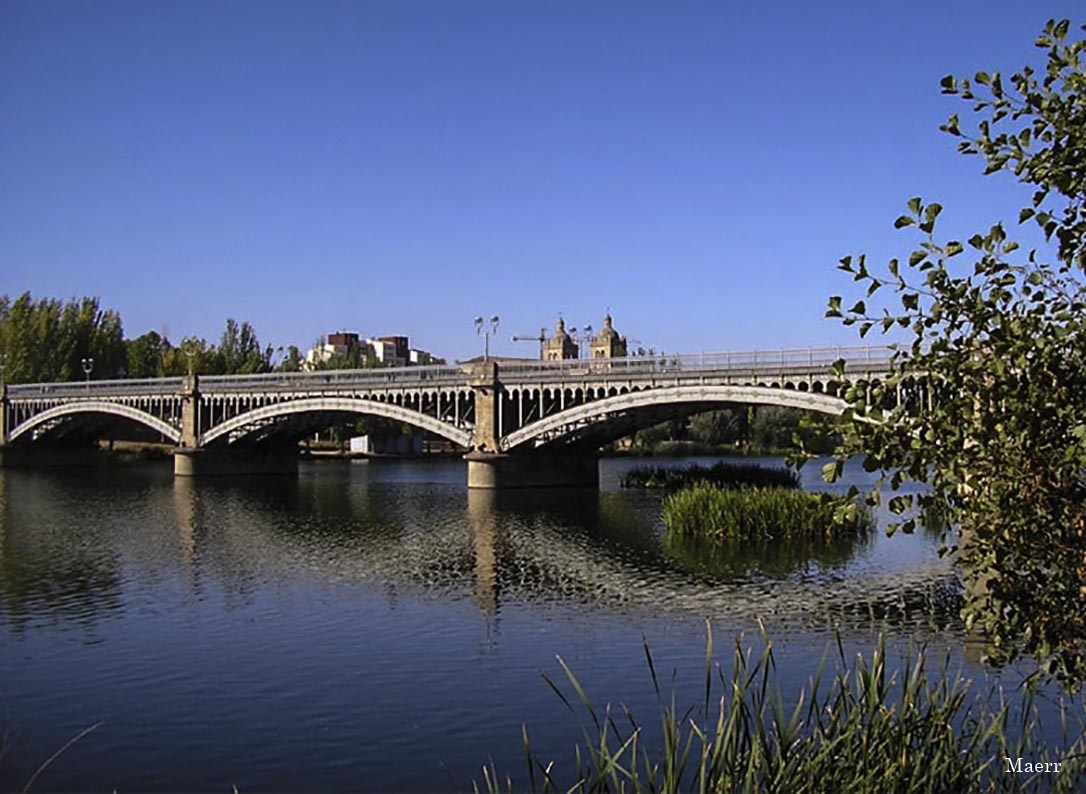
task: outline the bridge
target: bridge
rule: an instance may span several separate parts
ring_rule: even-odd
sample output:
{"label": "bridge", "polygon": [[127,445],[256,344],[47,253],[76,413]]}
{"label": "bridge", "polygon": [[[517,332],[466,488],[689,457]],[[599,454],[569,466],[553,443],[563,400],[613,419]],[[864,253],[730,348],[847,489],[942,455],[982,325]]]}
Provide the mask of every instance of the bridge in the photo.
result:
{"label": "bridge", "polygon": [[322,429],[361,417],[383,417],[449,440],[466,451],[469,487],[490,488],[513,486],[598,483],[597,452],[603,445],[660,422],[733,405],[773,405],[838,415],[846,408],[842,391],[851,383],[881,379],[890,371],[890,347],[854,347],[620,358],[500,362],[375,369],[12,385],[1,387],[0,465],[56,464],[102,440],[144,440],[173,444],[176,476],[297,471],[298,443]]}

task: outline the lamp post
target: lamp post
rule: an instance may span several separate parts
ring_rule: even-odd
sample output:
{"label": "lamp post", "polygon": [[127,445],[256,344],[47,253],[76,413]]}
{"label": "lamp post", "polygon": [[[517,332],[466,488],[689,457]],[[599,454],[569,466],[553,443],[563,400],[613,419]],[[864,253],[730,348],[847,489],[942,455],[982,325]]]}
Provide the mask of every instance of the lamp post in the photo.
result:
{"label": "lamp post", "polygon": [[81,361],[82,368],[86,376],[86,387],[89,391],[90,376],[94,366],[94,361],[93,357],[83,357]]}
{"label": "lamp post", "polygon": [[496,315],[492,315],[489,320],[489,328],[485,328],[487,323],[482,316],[476,316],[473,321],[476,329],[477,335],[483,335],[485,340],[484,343],[484,354],[483,361],[486,362],[489,358],[489,339],[492,334],[496,334],[501,319]]}
{"label": "lamp post", "polygon": [[591,351],[590,346],[593,335],[593,326],[589,324],[583,327],[583,341],[582,348],[584,351],[584,358],[591,358]]}
{"label": "lamp post", "polygon": [[593,327],[589,324],[579,330],[576,326],[568,328],[568,332],[570,336],[575,342],[578,348],[577,353],[577,359],[586,358],[589,356],[582,354],[592,336]]}
{"label": "lamp post", "polygon": [[192,349],[192,346],[183,343],[182,351],[186,356],[188,360],[188,374],[191,379],[194,373],[194,358],[196,354],[196,351]]}
{"label": "lamp post", "polygon": [[7,354],[0,354],[0,386],[3,386],[5,382],[4,379],[4,373],[6,366]]}

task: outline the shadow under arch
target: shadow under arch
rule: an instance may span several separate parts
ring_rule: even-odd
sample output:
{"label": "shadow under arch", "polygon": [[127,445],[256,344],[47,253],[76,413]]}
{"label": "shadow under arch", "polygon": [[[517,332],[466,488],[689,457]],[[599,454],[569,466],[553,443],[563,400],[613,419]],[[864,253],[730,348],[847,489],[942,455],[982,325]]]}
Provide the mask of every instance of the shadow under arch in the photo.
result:
{"label": "shadow under arch", "polygon": [[223,446],[231,443],[232,437],[267,436],[294,437],[296,441],[316,429],[324,428],[346,417],[371,416],[380,417],[408,424],[446,439],[464,448],[470,447],[471,434],[468,430],[393,403],[349,397],[314,397],[276,403],[242,413],[216,425],[201,435],[200,446]]}
{"label": "shadow under arch", "polygon": [[[96,435],[104,420],[110,427],[121,431],[117,437],[136,436],[130,440],[154,439],[160,436],[176,444],[180,441],[181,434],[180,429],[142,410],[123,404],[98,400],[88,400],[55,406],[33,416],[14,428],[9,435],[8,443],[25,442],[37,440],[36,430],[43,430],[44,437],[61,437],[82,431],[85,434]],[[143,432],[125,433],[125,430],[135,430]]]}
{"label": "shadow under arch", "polygon": [[788,390],[766,386],[698,385],[694,386],[674,386],[634,391],[581,404],[524,426],[500,439],[502,451],[507,452],[550,446],[599,446],[671,418],[682,418],[707,411],[737,405],[764,405],[808,410],[835,416],[841,415],[848,405],[844,400],[824,393]]}

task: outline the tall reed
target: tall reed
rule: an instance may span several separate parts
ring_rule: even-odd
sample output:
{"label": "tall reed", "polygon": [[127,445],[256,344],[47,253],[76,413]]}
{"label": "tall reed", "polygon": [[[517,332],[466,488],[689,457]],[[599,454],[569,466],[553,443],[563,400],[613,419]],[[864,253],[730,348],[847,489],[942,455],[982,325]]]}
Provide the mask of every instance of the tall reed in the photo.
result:
{"label": "tall reed", "polygon": [[770,467],[754,464],[725,462],[721,461],[710,467],[694,464],[683,467],[653,466],[639,466],[628,471],[621,479],[621,486],[625,488],[658,488],[673,490],[700,482],[707,482],[723,487],[748,486],[774,486],[798,489],[800,479],[794,470],[778,467]]}
{"label": "tall reed", "polygon": [[[881,636],[869,658],[848,659],[840,639],[824,654],[821,666],[793,703],[780,694],[772,643],[763,638],[765,651],[757,659],[736,640],[730,673],[714,665],[712,635],[707,625],[704,701],[700,708],[679,712],[673,700],[665,705],[647,642],[644,651],[660,708],[661,739],[649,746],[642,727],[628,711],[597,710],[570,668],[558,658],[571,697],[544,673],[545,680],[580,722],[582,740],[569,763],[542,760],[533,753],[526,728],[521,732],[527,767],[525,779],[502,778],[493,764],[484,767],[482,786],[475,784],[475,791],[592,792],[781,792],[789,794],[916,792],[1080,792],[1086,779],[1086,716],[1079,701],[1076,727],[1069,731],[1065,720],[1060,747],[1045,743],[1032,693],[1024,689],[1008,700],[998,688],[976,696],[945,656],[931,672],[923,649],[910,652],[897,670],[888,669],[884,642]],[[1059,772],[1019,773],[1006,771],[1007,758],[1038,764],[1060,763]],[[834,670],[827,676],[827,659],[835,656]]]}
{"label": "tall reed", "polygon": [[722,489],[706,483],[697,483],[667,496],[663,504],[663,517],[669,532],[677,536],[720,541],[743,540],[770,540],[798,538],[823,538],[827,540],[845,533],[855,533],[872,528],[871,513],[862,506],[828,494],[816,494],[781,488],[750,488]]}

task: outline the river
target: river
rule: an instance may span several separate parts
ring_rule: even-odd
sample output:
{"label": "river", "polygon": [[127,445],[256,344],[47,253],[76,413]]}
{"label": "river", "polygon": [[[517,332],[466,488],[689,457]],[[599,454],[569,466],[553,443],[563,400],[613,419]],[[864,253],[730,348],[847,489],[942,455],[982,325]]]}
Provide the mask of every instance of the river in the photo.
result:
{"label": "river", "polygon": [[[848,651],[869,650],[881,630],[896,649],[917,642],[948,650],[968,675],[985,675],[956,616],[955,579],[930,533],[871,538],[828,549],[771,549],[710,563],[664,542],[659,493],[623,491],[618,482],[632,460],[604,460],[599,491],[468,492],[462,461],[306,462],[297,478],[174,479],[169,464],[73,470],[0,470],[0,791],[20,790],[44,761],[82,730],[96,725],[43,770],[31,790],[202,791],[469,791],[486,761],[519,778],[524,770],[520,725],[527,724],[535,752],[568,766],[579,725],[539,673],[561,682],[560,655],[598,704],[622,704],[653,725],[658,709],[641,642],[648,641],[660,677],[679,703],[698,703],[703,685],[706,619],[711,622],[718,662],[728,668],[736,636],[758,647],[760,620],[773,640],[783,687],[796,688],[813,675],[837,625]],[[842,486],[870,483],[861,468],[849,466]],[[818,464],[803,470],[804,487],[820,488]]]}

